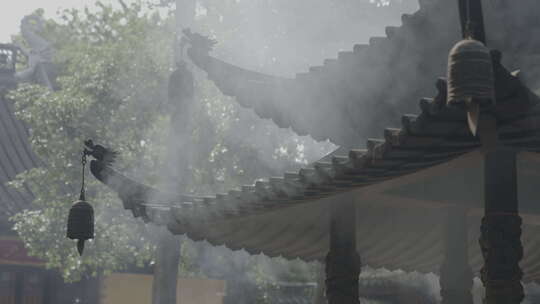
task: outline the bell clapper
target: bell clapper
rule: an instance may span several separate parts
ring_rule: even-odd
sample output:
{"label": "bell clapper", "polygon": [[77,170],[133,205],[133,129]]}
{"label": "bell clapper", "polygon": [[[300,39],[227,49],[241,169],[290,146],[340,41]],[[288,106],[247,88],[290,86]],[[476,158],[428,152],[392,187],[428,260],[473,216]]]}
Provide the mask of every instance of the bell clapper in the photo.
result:
{"label": "bell clapper", "polygon": [[494,81],[495,77],[493,63],[490,50],[481,42],[470,37],[466,37],[455,45],[450,52],[448,61],[447,88],[447,104],[450,106],[458,106],[465,110],[470,131],[473,136],[477,136],[478,130],[481,126],[481,114],[495,105],[495,86]]}
{"label": "bell clapper", "polygon": [[477,103],[472,103],[468,105],[467,113],[467,117],[469,128],[473,136],[476,136],[477,134],[478,127],[479,123],[480,111],[480,105]]}
{"label": "bell clapper", "polygon": [[78,239],[77,244],[77,249],[80,256],[82,256],[84,250],[84,246],[85,240],[83,239]]}

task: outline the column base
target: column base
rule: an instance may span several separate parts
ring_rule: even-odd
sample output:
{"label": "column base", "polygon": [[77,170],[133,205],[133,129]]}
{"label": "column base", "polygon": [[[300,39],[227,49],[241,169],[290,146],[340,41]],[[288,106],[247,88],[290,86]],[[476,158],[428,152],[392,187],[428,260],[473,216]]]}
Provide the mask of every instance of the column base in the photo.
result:
{"label": "column base", "polygon": [[359,277],[361,265],[360,258],[356,251],[354,250],[342,250],[330,251],[326,258],[326,296],[329,304],[359,304]]}
{"label": "column base", "polygon": [[521,281],[523,274],[519,266],[519,263],[523,256],[523,249],[520,238],[522,221],[520,216],[516,213],[494,213],[486,215],[482,220],[481,231],[481,236],[479,241],[485,263],[481,271],[481,278],[486,290],[486,294],[484,303],[491,304],[517,304],[522,302],[524,298],[524,293]]}

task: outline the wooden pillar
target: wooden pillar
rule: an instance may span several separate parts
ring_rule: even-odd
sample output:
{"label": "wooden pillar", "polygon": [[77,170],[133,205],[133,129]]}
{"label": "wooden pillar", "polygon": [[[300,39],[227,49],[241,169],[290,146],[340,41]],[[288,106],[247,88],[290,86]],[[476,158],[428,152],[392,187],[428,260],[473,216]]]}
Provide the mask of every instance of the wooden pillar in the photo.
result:
{"label": "wooden pillar", "polygon": [[516,152],[502,147],[498,147],[485,153],[485,212],[481,227],[480,245],[484,259],[484,265],[481,271],[481,277],[486,289],[485,304],[506,304],[521,303],[524,297],[523,287],[521,283],[522,273],[519,263],[523,256],[523,250],[521,242],[521,219],[518,213],[516,158]]}
{"label": "wooden pillar", "polygon": [[180,246],[181,246],[179,238],[165,229],[161,229],[158,234],[159,239],[156,252],[156,262],[154,266],[154,273],[152,291],[152,304],[169,304],[177,302],[177,281],[180,256]]}
{"label": "wooden pillar", "polygon": [[14,286],[15,292],[14,303],[17,304],[23,304],[23,299],[24,293],[23,295],[24,283],[24,268],[21,267],[21,269],[16,269],[14,270],[15,274],[15,282]]}
{"label": "wooden pillar", "polygon": [[43,282],[42,287],[42,293],[43,297],[42,304],[53,304],[55,303],[54,296],[55,291],[57,287],[56,280],[57,282],[56,277],[52,271],[50,270],[43,270],[41,274]]}
{"label": "wooden pillar", "polygon": [[466,211],[464,208],[456,207],[451,207],[448,211],[448,215],[446,219],[445,244],[445,257],[440,272],[440,279],[442,304],[473,304],[473,299],[471,291],[473,284],[473,274],[468,261],[468,227]]}
{"label": "wooden pillar", "polygon": [[334,205],[331,212],[330,229],[330,249],[326,258],[326,292],[328,304],[359,304],[359,277],[361,264],[359,255],[356,250],[356,211],[354,203],[344,203]]}

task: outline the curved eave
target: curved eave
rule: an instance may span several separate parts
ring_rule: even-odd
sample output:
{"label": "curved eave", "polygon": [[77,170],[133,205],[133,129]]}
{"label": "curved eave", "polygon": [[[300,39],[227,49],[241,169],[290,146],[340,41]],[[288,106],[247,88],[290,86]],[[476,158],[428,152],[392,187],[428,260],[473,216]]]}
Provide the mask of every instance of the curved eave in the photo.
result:
{"label": "curved eave", "polygon": [[[310,67],[308,72],[297,74],[295,78],[282,78],[263,74],[240,68],[208,55],[206,50],[194,48],[188,50],[188,55],[197,66],[208,73],[208,76],[224,94],[235,97],[238,103],[245,107],[252,108],[260,117],[271,119],[281,128],[290,128],[300,135],[310,135],[318,141],[329,140],[338,145],[348,147],[356,146],[383,126],[392,125],[399,116],[393,116],[396,108],[411,110],[410,97],[427,90],[418,90],[418,83],[425,83],[444,72],[438,64],[426,68],[426,57],[440,59],[446,56],[452,42],[459,38],[459,27],[457,21],[457,5],[441,1],[420,4],[420,8],[415,14],[403,14],[402,25],[398,27],[392,26],[386,27],[386,37],[372,37],[367,44],[356,44],[352,51],[343,51],[338,53],[336,59],[326,59],[322,65]],[[440,10],[448,12],[441,17]],[[455,6],[456,10],[451,10],[448,6]],[[436,15],[439,23],[432,20]]]}
{"label": "curved eave", "polygon": [[[334,101],[331,91],[326,91],[315,82],[306,82],[295,79],[272,76],[244,69],[225,62],[209,55],[190,49],[188,53],[194,64],[206,72],[210,80],[214,82],[223,94],[234,97],[241,106],[253,109],[258,116],[264,119],[271,119],[279,128],[290,128],[297,134],[302,136],[309,135],[319,141],[329,140],[338,144],[345,144],[345,139],[355,135],[356,133],[346,120],[342,119]],[[325,102],[320,102],[321,96],[325,96]]]}
{"label": "curved eave", "polygon": [[[446,107],[446,82],[440,78],[436,85],[440,92],[435,98],[420,100],[421,115],[403,115],[401,129],[385,129],[383,139],[372,139],[367,141],[365,150],[351,150],[348,156],[333,156],[330,162],[317,162],[312,167],[257,183],[213,197],[203,197],[166,194],[133,181],[101,163],[94,160],[91,165],[92,174],[118,192],[126,207],[146,220],[165,225],[175,234],[186,234],[194,240],[206,240],[215,245],[224,245],[232,249],[244,249],[253,254],[263,253],[269,256],[281,256],[291,259],[315,260],[322,259],[328,250],[328,207],[345,200],[354,199],[354,192],[365,188],[385,184],[424,172],[451,162],[481,147],[478,139],[470,134],[464,109]],[[357,245],[364,261],[369,266],[437,273],[442,257],[443,221],[445,213],[440,204],[420,205],[407,202],[390,206],[381,201],[373,205],[358,199]],[[515,76],[507,74],[510,94],[504,99],[500,99],[495,108],[497,114],[499,138],[503,144],[524,151],[540,152],[540,110],[537,97],[521,85]],[[523,262],[534,270],[540,257],[534,251],[528,251]],[[540,231],[533,224],[523,232],[529,246],[538,246],[531,236]],[[481,261],[477,246],[471,246],[471,262],[477,267]],[[540,269],[526,273],[526,280],[539,280]],[[478,224],[473,222],[470,227],[471,240],[477,240]],[[153,201],[169,201],[168,205],[155,205]],[[152,197],[166,198],[157,200]]]}
{"label": "curved eave", "polygon": [[[178,196],[171,198],[171,205],[153,205],[149,203],[141,203],[134,194],[141,192],[140,184],[136,184],[108,168],[102,171],[111,177],[107,182],[114,189],[130,192],[121,194],[125,203],[135,214],[155,223],[167,225],[170,231],[176,234],[185,234],[195,241],[207,241],[214,245],[223,245],[233,250],[245,250],[251,254],[263,254],[273,257],[280,256],[289,259],[300,259],[308,261],[323,260],[328,250],[329,239],[328,226],[331,205],[354,198],[358,195],[345,192],[318,199],[307,199],[303,201],[270,201],[266,203],[273,207],[263,212],[254,212],[240,216],[232,210],[216,209],[218,202],[213,198]],[[443,243],[445,232],[446,208],[441,204],[419,204],[407,201],[397,204],[389,204],[383,199],[369,200],[361,197],[356,199],[357,227],[357,246],[364,265],[368,265],[374,268],[383,267],[390,270],[400,270],[438,273],[442,260],[444,250]],[[525,256],[521,264],[525,272],[525,280],[540,282],[540,250],[540,240],[536,237],[540,231],[538,220],[534,221],[525,218],[522,239],[525,249]],[[481,216],[480,211],[469,214],[469,259],[474,270],[477,274],[483,262],[477,243]],[[158,191],[153,188],[144,191]]]}

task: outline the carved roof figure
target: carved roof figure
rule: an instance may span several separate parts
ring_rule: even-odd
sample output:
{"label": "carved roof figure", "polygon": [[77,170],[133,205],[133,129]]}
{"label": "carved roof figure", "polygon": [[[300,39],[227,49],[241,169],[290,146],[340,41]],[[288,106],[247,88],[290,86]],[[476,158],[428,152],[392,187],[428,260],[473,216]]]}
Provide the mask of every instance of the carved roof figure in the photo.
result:
{"label": "carved roof figure", "polygon": [[42,17],[35,15],[28,15],[23,18],[20,25],[22,35],[29,47],[27,50],[24,46],[20,46],[22,53],[28,57],[28,68],[21,71],[17,72],[16,76],[20,82],[36,82],[46,86],[52,90],[56,87],[54,82],[56,75],[56,69],[53,63],[53,60],[55,52],[51,44],[39,34],[44,30],[44,21]]}

